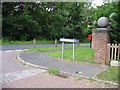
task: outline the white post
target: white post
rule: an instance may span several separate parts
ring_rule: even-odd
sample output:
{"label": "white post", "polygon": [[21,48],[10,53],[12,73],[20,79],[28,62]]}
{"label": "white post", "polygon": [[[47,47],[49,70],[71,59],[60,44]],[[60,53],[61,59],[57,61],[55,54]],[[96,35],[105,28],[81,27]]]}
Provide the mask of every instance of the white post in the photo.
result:
{"label": "white post", "polygon": [[57,39],[55,39],[55,47],[57,47]]}
{"label": "white post", "polygon": [[33,40],[34,48],[36,48],[36,39]]}
{"label": "white post", "polygon": [[74,48],[75,44],[73,42],[73,62],[75,58],[74,57]]}
{"label": "white post", "polygon": [[64,42],[62,42],[62,61],[64,58]]}

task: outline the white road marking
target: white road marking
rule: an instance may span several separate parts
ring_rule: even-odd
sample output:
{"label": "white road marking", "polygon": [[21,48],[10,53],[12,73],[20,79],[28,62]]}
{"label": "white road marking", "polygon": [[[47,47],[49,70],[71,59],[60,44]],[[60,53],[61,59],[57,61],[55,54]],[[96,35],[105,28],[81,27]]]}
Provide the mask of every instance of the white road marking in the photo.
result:
{"label": "white road marking", "polygon": [[10,50],[0,51],[1,52],[9,52],[20,51],[29,50],[27,49],[22,49],[24,50],[21,49],[19,50]]}
{"label": "white road marking", "polygon": [[14,50],[17,51],[24,51],[22,50]]}
{"label": "white road marking", "polygon": [[7,50],[4,52],[13,52],[13,50]]}

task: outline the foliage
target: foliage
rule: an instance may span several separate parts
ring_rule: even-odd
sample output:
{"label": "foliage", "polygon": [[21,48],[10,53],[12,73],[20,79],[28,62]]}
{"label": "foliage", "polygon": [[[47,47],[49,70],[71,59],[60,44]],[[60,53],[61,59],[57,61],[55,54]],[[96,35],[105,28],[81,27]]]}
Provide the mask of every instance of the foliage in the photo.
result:
{"label": "foliage", "polygon": [[113,20],[111,25],[109,26],[114,30],[110,32],[111,42],[115,42],[119,43],[120,41],[118,37],[120,36],[119,30],[120,30],[120,20],[118,16],[120,15],[120,2],[114,2],[106,3],[103,5],[96,8],[91,7],[91,3],[85,2],[38,2],[40,3],[34,2],[3,2],[2,5],[2,29],[3,31],[2,32],[4,40],[14,41],[15,40],[23,40],[27,41],[35,39],[33,38],[40,39],[46,39],[50,40],[62,38],[76,38],[80,40],[80,41],[84,41],[89,33],[90,34],[91,34],[93,26],[93,22],[98,20],[101,16],[105,16],[109,18],[110,14],[114,12],[118,14],[117,15]]}
{"label": "foliage", "polygon": [[[107,2],[109,3],[104,3],[104,5],[100,6],[96,7],[98,8],[92,9],[91,13],[92,12],[93,21],[97,21],[100,17],[104,16],[108,18],[109,19],[111,18],[109,18],[112,13],[116,13],[117,14],[112,17],[112,21],[110,21],[111,23],[109,27],[110,28],[112,29],[109,34],[110,35],[111,43],[120,43],[120,38],[119,40],[120,32],[120,16],[119,18],[120,14],[120,2]],[[97,25],[96,23],[96,27],[99,27]]]}
{"label": "foliage", "polygon": [[59,70],[52,68],[48,68],[48,73],[50,74],[57,75],[61,72]]}
{"label": "foliage", "polygon": [[116,11],[116,13],[115,11],[116,15],[114,15],[112,20],[111,27],[113,30],[110,34],[111,40],[111,42],[116,43],[120,43],[120,38],[119,40],[120,34],[120,0],[119,3],[116,4],[116,8],[117,6]]}
{"label": "foliage", "polygon": [[3,38],[11,40],[31,40],[35,38],[42,38],[42,37],[46,39],[58,39],[62,37],[80,38],[82,38],[83,34],[83,30],[81,26],[82,19],[81,14],[82,9],[84,5],[84,3],[66,3],[68,2],[63,3],[59,2],[55,3],[50,2],[48,3],[45,2],[39,3],[22,2],[24,3],[18,2],[4,2],[2,3],[3,7],[2,9],[3,17]]}

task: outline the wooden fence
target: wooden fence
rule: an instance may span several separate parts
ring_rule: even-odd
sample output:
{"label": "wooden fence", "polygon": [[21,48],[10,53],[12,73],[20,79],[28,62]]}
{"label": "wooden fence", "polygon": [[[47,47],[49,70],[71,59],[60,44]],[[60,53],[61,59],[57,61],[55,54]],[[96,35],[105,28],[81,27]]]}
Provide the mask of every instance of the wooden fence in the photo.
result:
{"label": "wooden fence", "polygon": [[107,56],[108,60],[119,60],[120,58],[120,44],[107,44]]}

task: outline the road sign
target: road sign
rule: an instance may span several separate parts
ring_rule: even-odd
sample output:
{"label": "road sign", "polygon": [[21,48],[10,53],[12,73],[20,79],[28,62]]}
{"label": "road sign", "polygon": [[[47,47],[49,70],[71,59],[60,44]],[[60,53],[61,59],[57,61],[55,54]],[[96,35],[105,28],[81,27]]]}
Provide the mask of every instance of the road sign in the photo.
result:
{"label": "road sign", "polygon": [[75,58],[74,51],[75,44],[74,43],[79,41],[76,39],[70,39],[60,38],[60,41],[62,41],[62,61],[64,58],[64,42],[72,42],[73,44],[73,60],[75,59],[74,56]]}
{"label": "road sign", "polygon": [[75,39],[70,39],[60,38],[60,41],[65,42],[77,42],[79,40]]}

